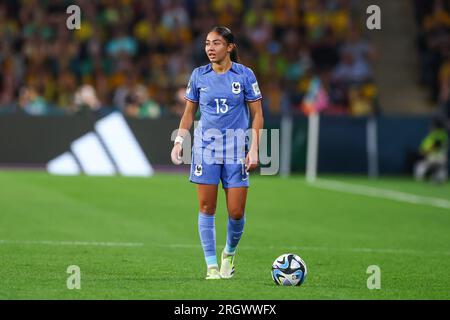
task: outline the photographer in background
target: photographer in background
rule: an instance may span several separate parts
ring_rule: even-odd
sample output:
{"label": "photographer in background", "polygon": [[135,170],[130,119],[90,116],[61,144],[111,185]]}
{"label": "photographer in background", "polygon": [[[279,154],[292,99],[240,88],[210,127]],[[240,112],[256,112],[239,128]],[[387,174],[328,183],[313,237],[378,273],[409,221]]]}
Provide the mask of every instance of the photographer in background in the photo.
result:
{"label": "photographer in background", "polygon": [[414,169],[414,173],[416,180],[428,180],[435,183],[443,183],[447,181],[448,171],[447,164],[448,142],[448,137],[446,125],[444,120],[440,118],[434,118],[430,131],[421,144],[419,150],[422,159],[417,162]]}

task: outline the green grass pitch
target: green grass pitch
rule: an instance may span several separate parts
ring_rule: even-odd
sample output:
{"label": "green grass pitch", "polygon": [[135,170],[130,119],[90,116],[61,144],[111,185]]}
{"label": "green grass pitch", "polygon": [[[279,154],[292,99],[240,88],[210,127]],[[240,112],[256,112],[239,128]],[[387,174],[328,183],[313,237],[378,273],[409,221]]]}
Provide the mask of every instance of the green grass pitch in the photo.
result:
{"label": "green grass pitch", "polygon": [[[303,177],[282,178],[252,176],[246,212],[247,224],[238,250],[235,278],[228,280],[206,281],[204,260],[197,233],[197,204],[195,186],[183,175],[159,174],[152,178],[90,177],[59,177],[40,172],[2,171],[0,178],[0,299],[450,299],[450,209],[317,188],[306,183]],[[331,177],[339,181],[405,192],[416,195],[450,200],[450,185],[438,186],[418,183],[404,178],[385,178],[372,182],[363,177]],[[290,251],[304,258],[308,268],[308,277],[302,287],[277,287],[270,278],[271,264],[276,257]],[[226,235],[226,211],[223,192],[220,188],[216,221],[218,254],[223,247]],[[381,270],[381,290],[368,290],[366,268],[377,264]],[[81,270],[81,289],[69,290],[66,285],[69,265],[78,265]]]}

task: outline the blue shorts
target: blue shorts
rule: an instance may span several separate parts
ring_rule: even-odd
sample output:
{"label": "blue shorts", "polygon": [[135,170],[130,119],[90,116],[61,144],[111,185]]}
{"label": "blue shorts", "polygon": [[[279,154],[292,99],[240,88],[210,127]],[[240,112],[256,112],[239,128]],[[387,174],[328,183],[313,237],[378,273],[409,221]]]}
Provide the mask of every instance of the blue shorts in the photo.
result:
{"label": "blue shorts", "polygon": [[223,163],[217,163],[209,164],[204,162],[197,164],[193,161],[191,165],[189,180],[194,183],[203,184],[218,185],[221,180],[223,189],[241,187],[249,187],[249,173],[246,171],[244,161],[229,164]]}

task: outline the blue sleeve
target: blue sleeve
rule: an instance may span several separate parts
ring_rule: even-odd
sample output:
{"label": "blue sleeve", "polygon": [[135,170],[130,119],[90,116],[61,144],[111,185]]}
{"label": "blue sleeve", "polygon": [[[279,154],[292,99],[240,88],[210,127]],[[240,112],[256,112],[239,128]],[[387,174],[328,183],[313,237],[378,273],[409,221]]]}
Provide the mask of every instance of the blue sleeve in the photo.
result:
{"label": "blue sleeve", "polygon": [[185,98],[190,101],[197,103],[199,102],[199,94],[197,84],[197,79],[198,69],[194,69],[194,70],[191,75],[189,82],[187,86],[185,94]]}
{"label": "blue sleeve", "polygon": [[245,68],[244,81],[245,85],[244,86],[245,101],[249,102],[254,101],[256,101],[262,98],[262,97],[257,80],[253,72],[250,68]]}

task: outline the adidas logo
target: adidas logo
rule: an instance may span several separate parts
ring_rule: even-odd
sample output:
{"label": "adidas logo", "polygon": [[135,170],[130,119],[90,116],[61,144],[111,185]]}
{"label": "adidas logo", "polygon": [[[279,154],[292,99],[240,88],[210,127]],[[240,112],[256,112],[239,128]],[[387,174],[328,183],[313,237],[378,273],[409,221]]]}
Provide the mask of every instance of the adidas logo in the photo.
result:
{"label": "adidas logo", "polygon": [[96,122],[94,132],[89,132],[76,140],[70,145],[70,150],[48,162],[47,167],[47,171],[52,174],[61,175],[78,175],[82,173],[89,175],[93,175],[110,176],[119,174],[125,176],[142,176],[147,177],[153,175],[154,171],[122,114],[117,111],[107,116]]}

